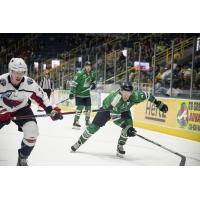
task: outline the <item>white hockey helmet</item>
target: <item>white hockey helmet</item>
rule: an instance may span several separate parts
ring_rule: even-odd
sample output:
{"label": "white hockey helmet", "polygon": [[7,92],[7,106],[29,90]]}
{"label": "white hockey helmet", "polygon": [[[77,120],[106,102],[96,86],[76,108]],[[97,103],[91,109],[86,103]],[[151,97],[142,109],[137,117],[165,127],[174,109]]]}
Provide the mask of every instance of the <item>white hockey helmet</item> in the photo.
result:
{"label": "white hockey helmet", "polygon": [[12,58],[9,63],[8,67],[9,69],[9,73],[11,73],[11,71],[22,72],[24,72],[25,75],[27,75],[27,66],[25,62],[22,58]]}

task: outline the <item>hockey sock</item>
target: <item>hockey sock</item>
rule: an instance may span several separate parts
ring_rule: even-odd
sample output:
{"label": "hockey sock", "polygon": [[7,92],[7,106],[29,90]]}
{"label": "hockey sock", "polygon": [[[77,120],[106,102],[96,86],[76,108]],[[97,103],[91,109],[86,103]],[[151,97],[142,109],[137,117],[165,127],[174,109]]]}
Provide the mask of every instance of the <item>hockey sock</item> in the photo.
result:
{"label": "hockey sock", "polygon": [[123,145],[125,145],[128,138],[127,134],[127,130],[131,127],[130,126],[126,126],[126,127],[122,129],[120,137],[118,141],[118,144]]}
{"label": "hockey sock", "polygon": [[89,122],[90,118],[91,108],[91,106],[86,106],[85,109],[85,121],[88,122]]}
{"label": "hockey sock", "polygon": [[4,126],[6,125],[2,122],[0,124],[0,129]]}
{"label": "hockey sock", "polygon": [[94,133],[98,131],[100,127],[94,124],[90,124],[86,129],[82,135],[80,137],[78,142],[81,144],[84,144]]}
{"label": "hockey sock", "polygon": [[74,121],[79,121],[80,117],[81,114],[84,107],[85,106],[77,106],[76,112],[75,116]]}
{"label": "hockey sock", "polygon": [[31,153],[34,147],[35,146],[28,146],[27,143],[26,145],[22,139],[21,145],[21,149],[19,149],[19,153],[20,152],[22,156],[24,156],[28,157]]}

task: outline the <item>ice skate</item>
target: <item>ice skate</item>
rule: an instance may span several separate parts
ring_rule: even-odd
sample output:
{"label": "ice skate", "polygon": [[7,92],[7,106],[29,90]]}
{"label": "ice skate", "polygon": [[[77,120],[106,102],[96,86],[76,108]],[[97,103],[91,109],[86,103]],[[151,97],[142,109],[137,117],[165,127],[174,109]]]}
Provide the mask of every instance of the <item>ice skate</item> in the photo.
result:
{"label": "ice skate", "polygon": [[27,156],[23,156],[18,149],[18,159],[17,166],[28,166],[27,158],[29,158]]}
{"label": "ice skate", "polygon": [[81,126],[78,121],[75,121],[73,124],[73,129],[80,130]]}
{"label": "ice skate", "polygon": [[72,152],[74,152],[82,145],[78,142],[77,142],[72,146],[71,147]]}
{"label": "ice skate", "polygon": [[117,154],[116,155],[121,158],[123,158],[125,154],[125,149],[124,151],[123,145],[118,144],[117,149]]}

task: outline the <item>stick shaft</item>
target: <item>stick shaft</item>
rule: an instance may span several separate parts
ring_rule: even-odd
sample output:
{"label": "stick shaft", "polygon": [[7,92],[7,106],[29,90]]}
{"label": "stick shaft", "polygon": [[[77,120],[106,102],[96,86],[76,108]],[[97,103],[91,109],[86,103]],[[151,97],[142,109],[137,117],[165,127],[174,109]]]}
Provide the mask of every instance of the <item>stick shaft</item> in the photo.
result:
{"label": "stick shaft", "polygon": [[151,143],[153,143],[153,144],[158,146],[176,155],[180,157],[181,157],[181,161],[179,165],[182,166],[184,166],[186,161],[186,157],[183,155],[168,148],[162,145],[147,138],[138,134],[135,135]]}
{"label": "stick shaft", "polygon": [[68,98],[66,99],[65,99],[61,101],[56,103],[56,105],[58,105],[64,102],[69,100],[69,98]]}
{"label": "stick shaft", "polygon": [[[32,115],[18,116],[13,118],[13,120],[15,120],[28,119],[32,118],[47,117],[52,115],[50,114],[41,114],[37,115]],[[71,111],[69,112],[63,112],[60,114],[65,115],[74,114],[77,112],[75,111]],[[100,112],[107,111],[109,110],[99,109],[93,109],[95,110],[91,110],[91,112]],[[84,110],[83,113],[85,112]]]}

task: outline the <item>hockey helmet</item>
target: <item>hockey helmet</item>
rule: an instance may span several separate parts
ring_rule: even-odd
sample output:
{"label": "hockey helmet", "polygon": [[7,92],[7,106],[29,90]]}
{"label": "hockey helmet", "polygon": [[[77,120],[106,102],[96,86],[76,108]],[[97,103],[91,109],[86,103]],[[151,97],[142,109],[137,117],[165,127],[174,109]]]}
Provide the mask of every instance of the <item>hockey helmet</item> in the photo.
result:
{"label": "hockey helmet", "polygon": [[133,91],[133,87],[131,82],[127,81],[125,81],[121,83],[120,86],[120,87],[122,91],[127,91],[132,92]]}
{"label": "hockey helmet", "polygon": [[92,65],[90,61],[86,61],[84,65],[85,66],[91,66],[92,68]]}
{"label": "hockey helmet", "polygon": [[24,72],[25,76],[27,73],[27,66],[25,62],[22,58],[12,58],[10,61],[8,66],[10,74],[12,71],[19,72]]}

